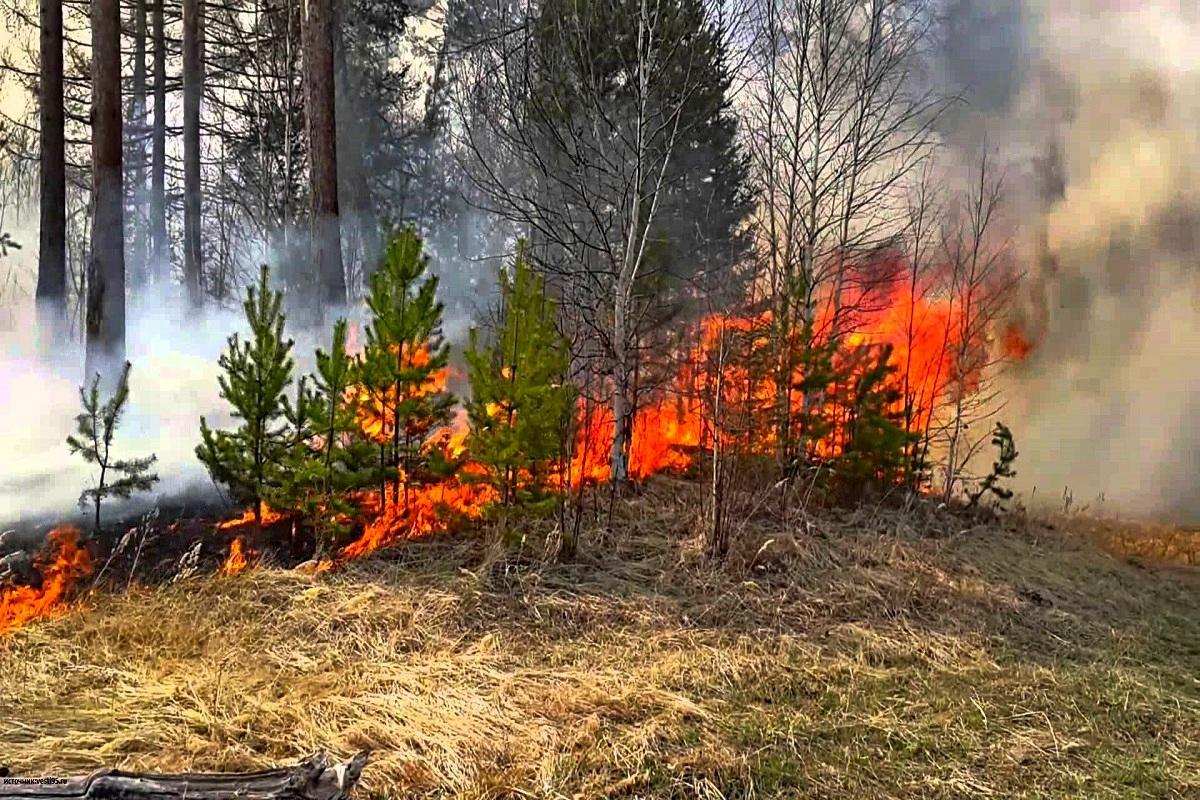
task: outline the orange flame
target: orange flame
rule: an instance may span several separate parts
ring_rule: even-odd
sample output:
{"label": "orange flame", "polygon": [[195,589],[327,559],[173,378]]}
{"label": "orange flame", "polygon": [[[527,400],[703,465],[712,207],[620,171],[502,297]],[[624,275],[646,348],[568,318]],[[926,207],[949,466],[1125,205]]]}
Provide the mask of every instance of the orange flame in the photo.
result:
{"label": "orange flame", "polygon": [[60,616],[67,611],[67,599],[76,584],[92,574],[93,563],[90,553],[80,542],[80,532],[75,527],[56,528],[49,534],[47,545],[34,561],[43,578],[41,587],[22,586],[0,587],[0,634],[10,632],[36,619]]}
{"label": "orange flame", "polygon": [[239,536],[233,540],[230,545],[230,549],[227,557],[221,568],[221,573],[230,576],[237,575],[245,571],[249,565],[248,553],[244,543],[243,538]]}
{"label": "orange flame", "polygon": [[[712,315],[701,320],[699,341],[687,354],[673,381],[656,399],[638,409],[634,417],[629,473],[637,481],[661,472],[685,470],[693,464],[696,453],[711,440],[710,421],[706,419],[705,394],[711,402],[711,376],[705,373],[716,364],[720,367],[722,405],[727,408],[754,409],[765,419],[776,397],[776,375],[769,370],[753,376],[743,361],[720,354],[732,338],[740,337],[751,351],[767,352],[771,314],[754,317]],[[846,304],[855,309],[855,330],[844,338],[852,348],[888,349],[889,383],[901,395],[892,411],[906,418],[910,431],[921,432],[930,425],[937,405],[957,376],[970,387],[977,383],[985,358],[969,357],[968,375],[956,376],[956,351],[961,350],[963,332],[962,315],[950,300],[895,280],[859,290]],[[609,455],[615,426],[608,406],[581,406],[574,456],[571,466],[571,484],[602,483],[610,479]],[[1024,356],[1031,347],[1016,329],[1008,329],[1001,344],[1005,356]],[[817,413],[836,418],[843,411],[837,407],[837,394],[850,388],[834,386]],[[765,452],[776,436],[770,425],[762,425],[747,434]],[[842,444],[836,433],[815,445],[818,453],[836,455]],[[852,352],[837,357],[857,375],[867,364]],[[798,390],[788,403],[799,414],[806,399]],[[966,343],[972,352],[986,351],[988,343],[976,340]],[[798,386],[803,377],[797,367],[790,381]],[[821,331],[832,327],[827,319],[814,326]],[[880,268],[894,271],[895,263]]]}
{"label": "orange flame", "polygon": [[[681,366],[667,387],[634,413],[629,475],[639,481],[661,472],[687,470],[713,439],[711,404],[715,387],[713,375],[718,373],[722,408],[743,410],[754,421],[749,430],[734,435],[723,429],[718,435],[744,437],[750,446],[769,453],[777,433],[767,422],[776,401],[778,370],[749,366],[754,360],[770,362],[771,314],[744,317],[715,315],[700,320],[697,344],[679,354]],[[981,330],[969,334],[981,341],[960,342],[964,327],[961,313],[947,297],[896,278],[905,271],[901,257],[891,253],[861,268],[870,279],[845,292],[846,307],[853,309],[852,332],[844,338],[850,348],[837,357],[854,377],[869,367],[872,354],[888,352],[891,386],[901,396],[892,410],[905,417],[910,431],[926,430],[951,381],[977,382],[981,367],[966,367],[964,376],[956,352],[983,353],[985,357],[966,359],[973,364],[984,364],[990,344]],[[494,489],[478,480],[483,468],[468,461],[449,477],[426,484],[404,480],[399,502],[382,497],[377,490],[356,495],[362,528],[358,538],[341,549],[338,560],[360,557],[396,542],[448,531],[464,520],[478,519],[497,498]],[[610,455],[615,427],[611,407],[580,400],[573,455],[559,486],[603,483],[610,479]],[[394,436],[394,390],[380,392],[358,387],[350,391],[359,402],[358,424],[367,436],[382,444]],[[432,433],[416,428],[401,433],[441,451],[449,462],[463,461],[469,425],[462,411],[451,424]],[[815,444],[816,453],[836,455],[846,442],[836,423],[843,419],[853,377],[844,385],[830,387],[815,411],[833,421],[834,432]],[[1002,334],[999,346],[1009,356],[1027,354],[1030,346],[1014,327]],[[412,393],[426,396],[445,390],[450,370],[441,368]],[[245,568],[244,543],[239,536],[231,546],[227,570]],[[813,325],[818,341],[832,328],[832,311],[826,306]],[[420,346],[402,355],[413,366],[428,363],[429,349]],[[798,417],[808,399],[797,388],[785,400]],[[219,526],[224,530],[240,528],[254,520],[250,512]],[[804,377],[796,367],[786,380],[798,387]],[[265,509],[264,523],[273,512]]]}
{"label": "orange flame", "polygon": [[[238,517],[218,523],[216,529],[225,532],[232,531],[237,534],[230,544],[229,552],[220,572],[226,575],[238,575],[249,567],[253,551],[249,549],[245,543],[243,530],[252,529],[255,523],[254,508],[248,508]],[[263,527],[275,525],[286,518],[285,514],[270,507],[267,503],[263,502],[260,506],[261,523]]]}
{"label": "orange flame", "polygon": [[[255,522],[255,517],[253,507],[246,509],[240,516],[217,524],[217,529],[223,531],[234,531],[253,526]],[[264,527],[276,524],[284,519],[285,515],[281,512],[277,511],[264,502],[260,507],[261,522]]]}

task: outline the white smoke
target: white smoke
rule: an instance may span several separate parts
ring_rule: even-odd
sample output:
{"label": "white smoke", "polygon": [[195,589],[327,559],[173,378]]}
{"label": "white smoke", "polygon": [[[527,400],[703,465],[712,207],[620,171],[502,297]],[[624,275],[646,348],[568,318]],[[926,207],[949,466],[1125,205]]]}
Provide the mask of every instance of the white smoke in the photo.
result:
{"label": "white smoke", "polygon": [[1017,242],[1029,270],[1023,311],[1037,347],[1032,359],[1012,370],[1004,418],[1011,422],[1021,454],[1017,467],[1025,494],[1058,500],[1067,489],[1079,504],[1103,496],[1110,511],[1184,521],[1200,519],[1200,428],[1189,387],[1200,385],[1200,87],[1200,5],[1165,0],[953,0],[949,8],[978,27],[960,31],[949,51],[949,72],[963,77],[973,104],[953,129],[961,144],[987,137],[1007,157],[1010,199],[1022,223]]}
{"label": "white smoke", "polygon": [[[218,395],[217,360],[228,334],[245,326],[233,313],[211,309],[201,313],[188,309],[174,293],[149,290],[129,309],[128,357],[132,364],[130,401],[114,442],[114,456],[120,458],[157,455],[160,480],[156,494],[176,494],[212,485],[193,451],[198,441],[198,420],[203,414],[217,427],[230,423],[229,415]],[[3,334],[0,365],[0,523],[44,515],[68,515],[83,489],[94,485],[94,470],[79,457],[70,456],[64,439],[74,431],[74,416],[81,412],[79,386],[85,382],[82,347],[76,342],[57,342],[52,358],[39,355],[31,303],[23,303],[17,311],[18,326]]]}

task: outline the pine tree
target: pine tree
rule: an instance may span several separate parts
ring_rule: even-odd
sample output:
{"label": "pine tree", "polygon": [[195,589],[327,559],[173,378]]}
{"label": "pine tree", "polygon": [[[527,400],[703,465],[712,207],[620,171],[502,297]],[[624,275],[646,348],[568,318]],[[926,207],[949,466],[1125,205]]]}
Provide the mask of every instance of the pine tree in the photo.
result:
{"label": "pine tree", "polygon": [[543,495],[554,460],[561,455],[564,430],[571,416],[573,390],[566,382],[569,348],[555,327],[556,305],[546,296],[543,281],[528,265],[523,241],[510,271],[500,274],[501,304],[498,324],[493,341],[482,345],[477,330],[472,330],[466,357],[472,397],[466,406],[471,429],[466,445],[473,459],[487,469],[487,480],[496,488],[502,505],[536,503]]}
{"label": "pine tree", "polygon": [[997,460],[993,462],[992,470],[981,482],[977,490],[970,495],[969,507],[976,507],[985,494],[991,493],[1000,501],[1007,501],[1013,497],[1014,491],[999,484],[1001,480],[1015,477],[1017,473],[1012,467],[1018,455],[1011,430],[1002,422],[997,422],[993,431],[991,443],[998,449]]}
{"label": "pine tree", "polygon": [[903,476],[906,450],[912,436],[906,433],[899,418],[900,393],[892,379],[895,369],[890,363],[891,348],[861,345],[847,348],[843,353],[844,363],[840,364],[841,382],[847,389],[845,396],[832,398],[834,407],[844,417],[840,422],[840,436],[833,444],[842,444],[834,469],[845,490],[856,497],[870,486],[885,487],[895,485]]}
{"label": "pine tree", "polygon": [[213,431],[201,417],[202,442],[196,449],[197,457],[205,464],[214,480],[225,485],[237,501],[253,504],[256,525],[261,525],[262,502],[273,488],[279,485],[280,464],[286,453],[292,436],[287,419],[288,405],[284,393],[292,381],[293,360],[289,354],[294,342],[284,338],[284,316],[281,310],[282,294],[269,288],[267,267],[263,266],[257,286],[250,287],[243,308],[251,330],[249,339],[243,342],[236,333],[228,339],[228,348],[218,362],[225,374],[219,376],[220,394],[233,408],[233,416],[242,422],[234,431]]}
{"label": "pine tree", "polygon": [[132,365],[126,361],[112,396],[102,404],[99,395],[100,376],[96,374],[89,386],[79,388],[83,412],[76,416],[76,433],[65,440],[72,454],[79,453],[87,463],[96,465],[99,471],[96,486],[82,491],[79,502],[81,506],[94,505],[94,530],[99,533],[102,501],[110,497],[128,499],[135,492],[149,490],[160,478],[149,471],[156,460],[156,455],[136,459],[118,460],[112,456],[112,444],[129,396],[128,378]]}
{"label": "pine tree", "polygon": [[386,505],[386,476],[393,476],[393,503],[398,504],[409,486],[426,482],[438,465],[425,447],[432,432],[447,422],[455,398],[443,389],[442,378],[449,359],[449,348],[441,339],[443,305],[436,300],[437,278],[425,275],[427,263],[420,237],[411,226],[391,237],[379,268],[371,278],[367,304],[372,314],[365,349],[359,364],[362,383],[366,390],[366,402],[362,404],[360,416],[378,447],[381,476],[381,505]]}
{"label": "pine tree", "polygon": [[309,379],[301,379],[294,405],[289,404],[287,415],[295,438],[283,462],[283,474],[279,487],[271,492],[271,501],[289,509],[311,522],[315,529],[317,544],[315,556],[319,559],[332,548],[347,529],[346,521],[355,509],[347,494],[370,484],[377,471],[371,469],[372,446],[364,438],[357,419],[358,403],[354,388],[358,380],[357,362],[346,350],[348,324],[344,319],[335,323],[331,347],[328,352],[318,349],[315,355],[317,370]]}

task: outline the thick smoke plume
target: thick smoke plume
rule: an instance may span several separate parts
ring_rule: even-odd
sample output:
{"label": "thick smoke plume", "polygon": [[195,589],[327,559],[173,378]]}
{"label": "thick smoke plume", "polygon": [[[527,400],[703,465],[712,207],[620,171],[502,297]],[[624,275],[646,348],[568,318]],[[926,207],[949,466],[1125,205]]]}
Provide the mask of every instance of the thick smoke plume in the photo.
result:
{"label": "thick smoke plume", "polygon": [[[217,425],[229,422],[218,397],[217,358],[229,333],[244,326],[234,313],[210,309],[203,314],[187,310],[174,292],[149,291],[129,309],[128,357],[133,364],[130,401],[113,447],[118,458],[156,454],[161,481],[155,492],[166,495],[197,491],[212,495],[213,487],[194,455],[199,418],[202,413]],[[94,475],[82,459],[69,457],[64,438],[74,429],[73,417],[81,411],[78,388],[84,382],[82,347],[75,343],[56,343],[53,359],[39,357],[32,302],[22,302],[14,312],[14,326],[0,334],[0,468],[0,525],[47,516],[68,517],[82,490],[92,485]]]}
{"label": "thick smoke plume", "polygon": [[1200,427],[1195,423],[1200,405],[1188,388],[1200,384],[1200,94],[1200,6],[1156,0],[977,0],[949,3],[944,48],[947,75],[964,83],[971,106],[952,120],[948,138],[963,149],[985,141],[1003,155],[1017,228],[1015,241],[1029,272],[1021,304],[1026,329],[1037,345],[1030,358],[1010,373],[1004,418],[1012,422],[1021,454],[1018,467],[1026,494],[1060,503],[1065,489],[1078,504],[1103,502],[1111,511],[1183,521],[1200,520]]}

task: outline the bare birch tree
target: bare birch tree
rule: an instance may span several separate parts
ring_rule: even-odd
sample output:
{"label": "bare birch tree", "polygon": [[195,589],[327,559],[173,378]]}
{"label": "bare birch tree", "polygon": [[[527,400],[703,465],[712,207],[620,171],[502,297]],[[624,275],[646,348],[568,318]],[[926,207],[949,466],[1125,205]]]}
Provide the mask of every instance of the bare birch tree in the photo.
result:
{"label": "bare birch tree", "polygon": [[[704,280],[727,270],[741,180],[735,169],[723,174],[721,164],[730,154],[705,152],[700,145],[725,101],[718,63],[722,32],[714,24],[716,6],[685,0],[594,0],[578,3],[550,1],[538,7],[499,7],[484,35],[457,64],[458,112],[466,167],[487,207],[529,232],[533,254],[578,330],[571,338],[584,347],[576,356],[590,363],[588,369],[604,377],[615,430],[609,458],[611,478],[617,486],[628,480],[633,418],[637,405],[637,371],[650,319],[657,321],[669,296],[658,289],[667,284],[713,288]],[[688,244],[686,226],[726,240],[726,258],[704,250],[709,242]],[[679,211],[685,193],[711,204],[701,210]],[[681,269],[666,257],[670,238],[687,267]]]}
{"label": "bare birch tree", "polygon": [[1013,262],[1009,242],[1001,226],[1000,216],[1003,203],[1003,178],[993,175],[987,151],[981,157],[971,184],[963,194],[942,235],[942,252],[948,273],[948,289],[952,312],[949,342],[950,372],[944,397],[933,430],[934,444],[942,454],[942,491],[945,501],[951,500],[964,481],[970,462],[991,437],[991,419],[1004,407],[996,381],[1006,356],[993,345],[997,328],[1008,311],[1020,274]]}
{"label": "bare birch tree", "polygon": [[776,392],[774,428],[782,463],[796,458],[804,419],[816,399],[810,391],[798,392],[795,377],[814,344],[852,332],[862,304],[870,302],[878,280],[892,277],[863,267],[875,253],[893,246],[903,227],[903,182],[932,144],[931,125],[947,102],[941,95],[921,88],[915,78],[916,60],[930,24],[923,4],[902,0],[761,0],[757,7],[752,63],[754,75],[746,96],[747,144],[759,198],[755,227],[762,280],[767,287]]}

